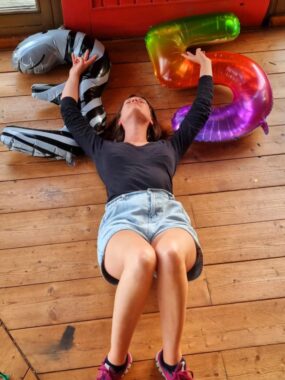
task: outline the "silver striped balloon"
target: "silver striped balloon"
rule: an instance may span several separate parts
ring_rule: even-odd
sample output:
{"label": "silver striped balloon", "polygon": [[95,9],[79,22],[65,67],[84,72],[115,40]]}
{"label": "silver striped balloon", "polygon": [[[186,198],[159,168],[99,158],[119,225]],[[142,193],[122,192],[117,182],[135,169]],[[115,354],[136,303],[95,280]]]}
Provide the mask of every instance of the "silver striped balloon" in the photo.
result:
{"label": "silver striped balloon", "polygon": [[[47,72],[56,66],[72,62],[71,53],[80,56],[89,48],[91,58],[95,54],[98,58],[81,77],[79,88],[79,103],[82,115],[86,117],[92,127],[100,134],[106,123],[106,114],[102,103],[101,96],[109,78],[111,64],[107,53],[102,43],[84,33],[61,29],[57,29],[35,34],[22,41],[13,52],[12,65],[21,72],[31,74],[38,74]],[[11,125],[4,128],[0,138],[1,142],[6,145],[9,149],[40,157],[49,157],[66,160],[68,164],[74,164],[74,157],[83,154],[82,150],[73,138],[66,126],[57,131],[27,128]],[[32,97],[47,101],[58,105],[65,83],[56,85],[46,84],[33,84],[32,89]]]}

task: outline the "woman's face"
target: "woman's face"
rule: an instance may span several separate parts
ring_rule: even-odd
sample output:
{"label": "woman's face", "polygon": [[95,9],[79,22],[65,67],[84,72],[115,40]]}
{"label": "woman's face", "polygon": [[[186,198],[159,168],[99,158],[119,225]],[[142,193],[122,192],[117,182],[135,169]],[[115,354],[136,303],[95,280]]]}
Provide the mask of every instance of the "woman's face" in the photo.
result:
{"label": "woman's face", "polygon": [[141,119],[139,120],[144,120],[149,123],[152,123],[151,111],[149,106],[146,100],[145,99],[138,96],[133,96],[131,97],[126,99],[123,104],[120,115],[120,122],[123,124],[129,117],[135,115],[135,114]]}

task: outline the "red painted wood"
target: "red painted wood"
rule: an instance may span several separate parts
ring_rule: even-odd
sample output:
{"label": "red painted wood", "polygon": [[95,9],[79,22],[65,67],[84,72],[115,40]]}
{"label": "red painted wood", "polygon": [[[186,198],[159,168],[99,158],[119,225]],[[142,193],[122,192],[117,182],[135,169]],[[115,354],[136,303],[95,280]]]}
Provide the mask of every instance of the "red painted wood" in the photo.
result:
{"label": "red painted wood", "polygon": [[271,0],[258,0],[258,7],[255,0],[145,0],[62,0],[64,23],[65,27],[90,33],[99,38],[129,37],[136,36],[144,36],[149,27],[164,21],[169,21],[178,18],[202,14],[213,13],[232,12],[236,14],[239,19],[242,26],[257,26],[261,24],[265,16]]}

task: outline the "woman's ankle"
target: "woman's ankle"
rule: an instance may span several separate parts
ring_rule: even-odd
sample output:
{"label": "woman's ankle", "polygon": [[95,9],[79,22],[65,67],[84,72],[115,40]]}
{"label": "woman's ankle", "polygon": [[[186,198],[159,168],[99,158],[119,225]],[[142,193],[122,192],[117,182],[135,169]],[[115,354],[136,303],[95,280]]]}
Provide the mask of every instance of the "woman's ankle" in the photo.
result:
{"label": "woman's ankle", "polygon": [[112,352],[109,352],[107,356],[108,360],[114,365],[117,366],[121,366],[125,364],[127,360],[127,354],[124,355],[126,356],[117,355],[113,355]]}

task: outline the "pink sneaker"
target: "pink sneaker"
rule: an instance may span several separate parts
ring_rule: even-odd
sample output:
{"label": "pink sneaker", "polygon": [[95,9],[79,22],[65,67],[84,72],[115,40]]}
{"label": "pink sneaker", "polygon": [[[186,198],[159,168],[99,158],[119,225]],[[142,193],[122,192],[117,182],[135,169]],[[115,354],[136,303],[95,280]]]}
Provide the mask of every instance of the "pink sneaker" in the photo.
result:
{"label": "pink sneaker", "polygon": [[194,375],[192,371],[186,369],[186,362],[184,358],[183,357],[177,366],[177,367],[172,373],[168,372],[166,368],[163,366],[162,361],[162,350],[160,350],[156,355],[156,365],[164,378],[167,380],[194,380]]}
{"label": "pink sneaker", "polygon": [[106,362],[105,364],[105,360],[103,361],[98,370],[99,372],[97,376],[96,380],[120,380],[128,371],[131,366],[133,361],[132,357],[130,353],[128,353],[127,364],[125,369],[124,369],[120,372],[115,372],[112,367],[110,367]]}

